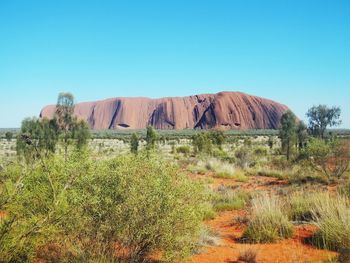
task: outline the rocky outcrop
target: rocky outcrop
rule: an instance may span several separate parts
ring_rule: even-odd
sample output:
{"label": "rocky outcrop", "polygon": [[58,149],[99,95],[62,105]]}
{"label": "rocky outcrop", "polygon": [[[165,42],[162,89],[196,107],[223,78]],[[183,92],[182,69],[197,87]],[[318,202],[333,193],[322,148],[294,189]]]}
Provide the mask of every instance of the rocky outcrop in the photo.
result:
{"label": "rocky outcrop", "polygon": [[[151,125],[158,129],[191,129],[195,128],[206,129],[213,128],[236,129],[274,129],[278,128],[281,116],[288,108],[286,106],[273,101],[239,92],[222,92],[215,94],[206,94],[184,97],[170,97],[155,99],[140,97],[129,98],[127,97],[113,98],[94,102],[85,102],[76,104],[75,109],[75,113],[78,117],[86,120],[92,129],[141,129]],[[40,114],[40,117],[52,118],[55,111],[55,105],[50,105],[43,108]]]}

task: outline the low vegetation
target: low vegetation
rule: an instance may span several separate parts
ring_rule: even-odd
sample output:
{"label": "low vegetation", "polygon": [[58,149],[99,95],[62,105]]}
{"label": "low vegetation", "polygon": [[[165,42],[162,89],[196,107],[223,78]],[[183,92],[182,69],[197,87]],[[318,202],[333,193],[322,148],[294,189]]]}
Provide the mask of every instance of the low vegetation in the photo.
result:
{"label": "low vegetation", "polygon": [[281,238],[288,238],[292,236],[293,232],[293,226],[290,222],[287,216],[283,211],[284,209],[285,203],[276,196],[272,195],[269,195],[265,193],[258,196],[253,199],[251,203],[252,209],[251,207],[252,218],[248,225],[246,230],[242,238],[243,241],[253,243],[269,243],[274,242]]}
{"label": "low vegetation", "polygon": [[[138,262],[156,258],[167,262],[182,261],[194,254],[202,253],[209,247],[225,245],[226,240],[215,229],[215,224],[222,224],[221,217],[231,216],[226,227],[239,226],[243,233],[235,240],[247,243],[271,243],[292,237],[299,225],[312,226],[313,232],[304,240],[314,247],[338,251],[340,262],[347,262],[350,254],[350,179],[349,165],[350,159],[350,144],[345,134],[329,134],[327,128],[339,124],[339,110],[322,106],[310,108],[308,125],[299,122],[292,112],[285,112],[280,131],[230,131],[210,130],[158,131],[150,126],[147,130],[90,132],[86,123],[73,117],[74,99],[71,94],[62,93],[59,97],[53,120],[32,118],[25,119],[20,130],[0,130],[0,262]],[[236,260],[255,262],[262,251],[253,250],[254,245],[238,244],[249,248],[242,251]],[[333,120],[323,120],[326,112]]]}
{"label": "low vegetation", "polygon": [[244,208],[249,200],[250,196],[245,192],[235,191],[229,188],[230,187],[220,186],[214,194],[213,200],[214,208],[217,211],[233,210],[242,209]]}

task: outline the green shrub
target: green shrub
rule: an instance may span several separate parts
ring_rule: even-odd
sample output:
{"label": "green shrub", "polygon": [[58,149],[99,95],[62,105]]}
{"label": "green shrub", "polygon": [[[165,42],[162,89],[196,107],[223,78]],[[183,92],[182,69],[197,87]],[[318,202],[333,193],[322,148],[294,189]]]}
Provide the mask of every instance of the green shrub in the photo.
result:
{"label": "green shrub", "polygon": [[191,149],[190,148],[188,145],[183,145],[178,147],[177,146],[176,151],[177,153],[181,153],[185,155],[188,155],[189,154]]}
{"label": "green shrub", "polygon": [[213,145],[210,136],[211,135],[207,132],[200,132],[202,133],[198,133],[192,136],[192,142],[194,149],[195,153],[201,153],[210,154],[212,151]]}
{"label": "green shrub", "polygon": [[235,152],[235,156],[237,165],[243,169],[249,167],[252,163],[253,161],[251,153],[247,147],[248,146],[243,146]]}
{"label": "green shrub", "polygon": [[332,177],[339,178],[349,169],[350,159],[350,144],[341,141],[333,140],[328,142],[324,140],[320,139],[313,138],[307,145],[303,154],[307,156],[310,163],[315,170],[323,172],[327,177]]}
{"label": "green shrub", "polygon": [[202,210],[202,215],[203,215],[202,219],[205,221],[214,219],[216,215],[216,213],[213,208],[213,205],[209,203],[207,203],[203,205]]}
{"label": "green shrub", "polygon": [[97,262],[101,259],[107,259],[117,255],[127,262],[138,262],[153,251],[162,252],[164,260],[172,260],[189,256],[196,246],[200,231],[201,221],[203,217],[203,203],[206,199],[200,185],[193,182],[186,176],[179,173],[178,168],[151,154],[128,155],[107,161],[92,161],[86,154],[80,153],[69,157],[65,163],[60,157],[49,158],[42,163],[36,163],[31,167],[9,166],[0,173],[0,188],[2,193],[0,210],[7,212],[6,218],[0,222],[0,262],[23,262],[33,260],[39,251],[50,244],[57,244],[63,248],[68,262]]}
{"label": "green shrub", "polygon": [[243,235],[242,240],[247,242],[256,243],[271,243],[276,241],[281,238],[288,238],[292,236],[293,232],[293,225],[289,221],[287,215],[283,213],[284,203],[277,196],[265,194],[263,194],[256,197],[252,200],[252,219],[249,223],[248,226]]}
{"label": "green shrub", "polygon": [[260,147],[262,146],[255,148],[254,150],[254,154],[257,155],[262,156],[266,156],[268,152],[267,148],[265,147]]}

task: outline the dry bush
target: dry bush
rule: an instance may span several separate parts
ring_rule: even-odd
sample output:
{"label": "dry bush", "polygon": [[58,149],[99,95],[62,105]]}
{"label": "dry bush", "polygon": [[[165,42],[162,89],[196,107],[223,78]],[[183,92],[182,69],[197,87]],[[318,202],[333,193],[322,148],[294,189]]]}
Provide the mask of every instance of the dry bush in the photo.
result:
{"label": "dry bush", "polygon": [[241,252],[238,258],[238,260],[242,261],[246,263],[256,263],[257,261],[257,250],[256,250],[252,248],[249,248]]}

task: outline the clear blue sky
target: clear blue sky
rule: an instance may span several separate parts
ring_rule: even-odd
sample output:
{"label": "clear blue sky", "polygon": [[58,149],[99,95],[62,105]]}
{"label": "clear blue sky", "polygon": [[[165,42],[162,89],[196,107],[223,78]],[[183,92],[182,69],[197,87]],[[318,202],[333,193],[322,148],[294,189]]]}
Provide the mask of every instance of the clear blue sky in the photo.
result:
{"label": "clear blue sky", "polygon": [[350,0],[344,0],[263,0],[194,1],[190,0],[98,1],[77,0],[35,1],[0,0],[0,127],[19,127],[23,117],[38,115],[42,105],[55,103],[59,91],[71,91],[79,102],[121,96],[144,96],[153,97],[189,95],[227,90],[244,92],[273,99],[289,106],[300,118],[304,118],[308,108],[315,104],[338,105],[342,110],[343,127],[350,128]]}

